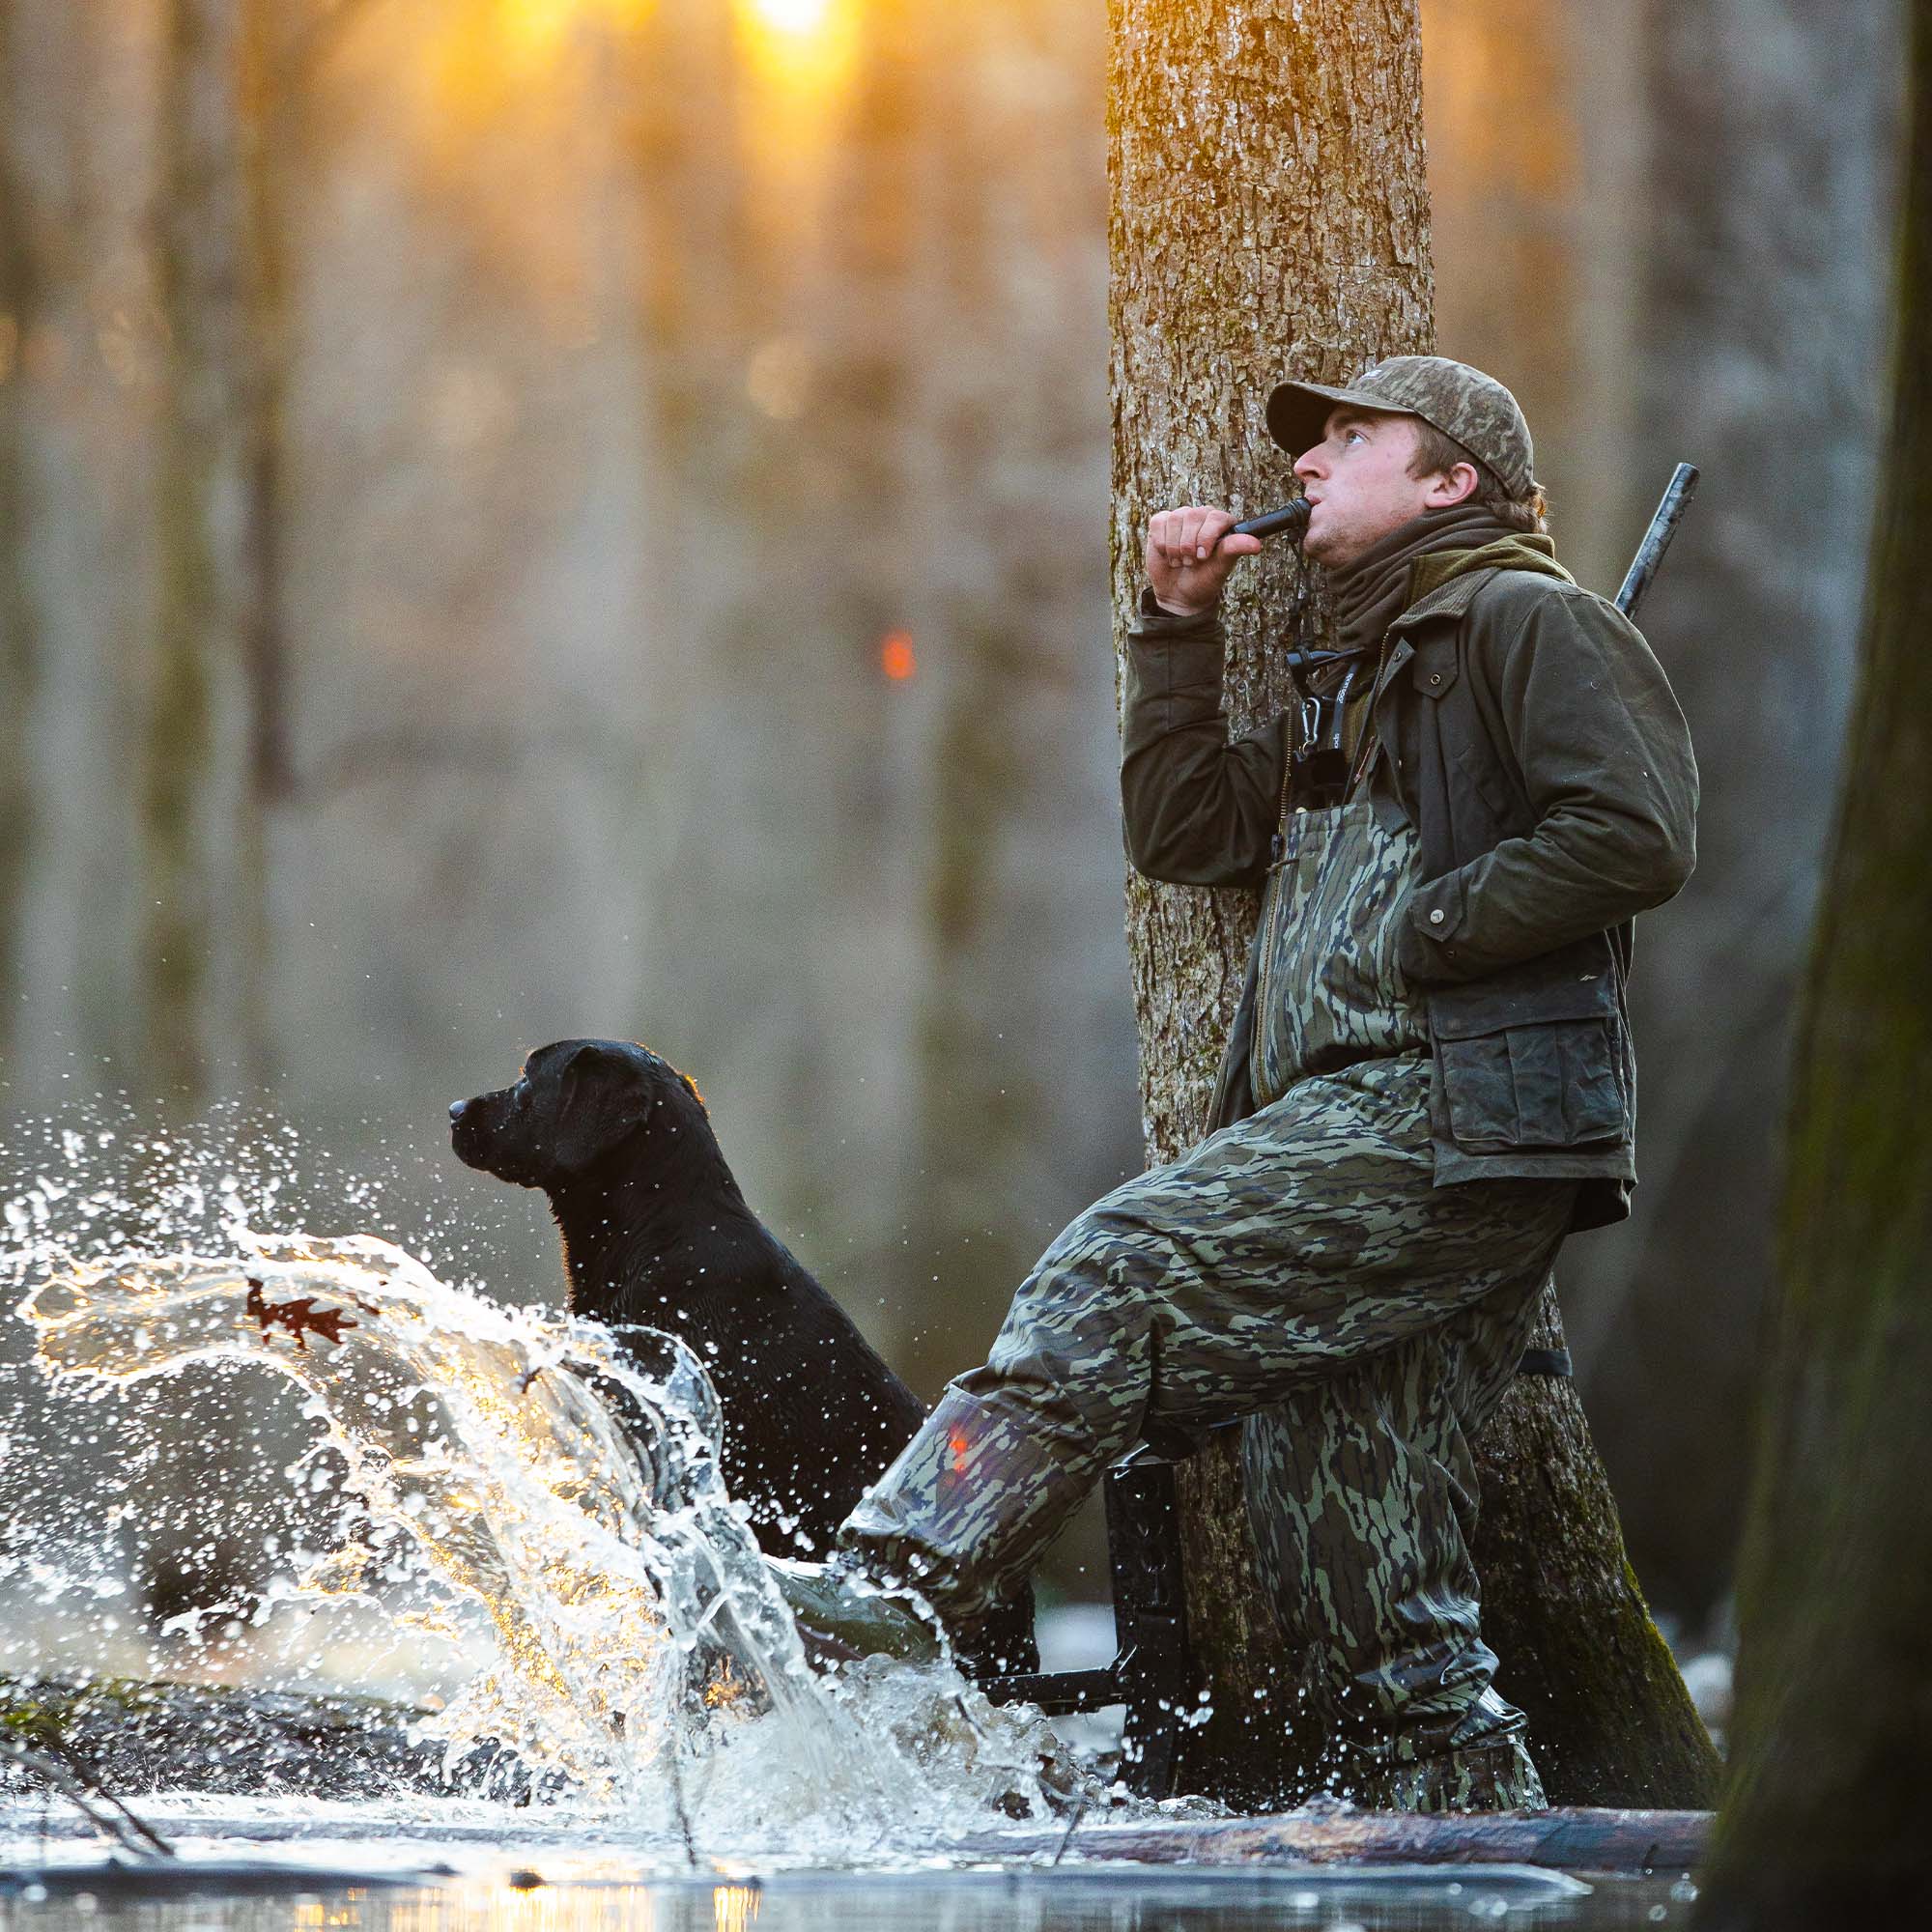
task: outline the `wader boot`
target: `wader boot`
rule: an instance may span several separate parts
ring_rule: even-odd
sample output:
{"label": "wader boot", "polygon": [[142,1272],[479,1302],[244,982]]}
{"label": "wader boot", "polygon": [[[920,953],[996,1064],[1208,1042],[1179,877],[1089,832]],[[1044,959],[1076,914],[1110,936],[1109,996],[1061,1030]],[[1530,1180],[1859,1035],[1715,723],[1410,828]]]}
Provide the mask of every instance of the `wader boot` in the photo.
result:
{"label": "wader boot", "polygon": [[942,1653],[938,1625],[904,1596],[892,1594],[865,1574],[853,1558],[842,1555],[823,1563],[770,1557],[765,1562],[801,1633],[834,1654],[882,1654],[914,1661],[930,1661]]}
{"label": "wader boot", "polygon": [[[766,1559],[799,1625],[842,1650],[908,1657],[937,1656],[940,1630],[963,1670],[973,1676],[1037,1669],[1029,1631],[1015,1632],[1011,1608],[1038,1553],[1084,1493],[1061,1454],[1014,1420],[955,1387],[950,1389],[885,1475],[864,1496],[839,1533],[840,1548],[827,1563]],[[983,1544],[999,1557],[1006,1586],[981,1575],[972,1559]],[[1027,1534],[1029,1520],[1044,1518],[1037,1534]]]}
{"label": "wader boot", "polygon": [[1488,1689],[1446,1738],[1409,1731],[1393,1736],[1339,1731],[1318,1767],[1310,1794],[1326,1793],[1362,1809],[1434,1813],[1542,1809],[1548,1804],[1527,1745],[1522,1715]]}

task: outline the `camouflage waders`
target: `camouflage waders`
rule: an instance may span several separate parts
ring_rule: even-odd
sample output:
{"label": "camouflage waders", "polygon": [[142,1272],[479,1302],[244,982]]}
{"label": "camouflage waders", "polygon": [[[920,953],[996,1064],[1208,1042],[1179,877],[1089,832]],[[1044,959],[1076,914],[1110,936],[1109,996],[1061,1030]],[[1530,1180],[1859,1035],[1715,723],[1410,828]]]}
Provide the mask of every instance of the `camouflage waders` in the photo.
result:
{"label": "camouflage waders", "polygon": [[[968,1622],[1016,1588],[1103,1470],[1150,1432],[1189,1434],[1244,1417],[1243,1455],[1262,1571],[1289,1634],[1303,1638],[1354,1783],[1364,1771],[1382,1804],[1541,1802],[1516,1713],[1488,1690],[1496,1661],[1478,1635],[1478,1592],[1465,1543],[1476,1489],[1467,1441],[1505,1387],[1572,1209],[1575,1181],[1514,1179],[1435,1187],[1427,1025],[1394,967],[1396,927],[1416,863],[1413,832],[1381,830],[1366,801],[1292,815],[1266,897],[1254,1071],[1259,1111],[1104,1196],[1057,1237],[1017,1293],[985,1365],[955,1378],[915,1439],[847,1519],[839,1539],[872,1574],[912,1584],[950,1621]],[[1499,1743],[1517,1771],[1489,1793],[1459,1793],[1402,1766]]]}

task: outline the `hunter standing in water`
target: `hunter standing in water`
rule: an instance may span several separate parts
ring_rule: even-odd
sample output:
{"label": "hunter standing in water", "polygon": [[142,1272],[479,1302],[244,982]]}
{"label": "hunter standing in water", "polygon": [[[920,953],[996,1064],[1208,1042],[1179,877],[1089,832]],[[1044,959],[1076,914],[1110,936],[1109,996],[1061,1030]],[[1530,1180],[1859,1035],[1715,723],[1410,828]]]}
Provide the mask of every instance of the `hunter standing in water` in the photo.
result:
{"label": "hunter standing in water", "polygon": [[1069,1224],[1020,1287],[985,1365],[954,1378],[923,1429],[846,1521],[830,1566],[776,1565],[802,1619],[868,1649],[929,1646],[924,1608],[961,1634],[1012,1594],[1103,1469],[1145,1437],[1170,1443],[1240,1422],[1247,1501],[1264,1578],[1285,1630],[1303,1642],[1330,1743],[1319,1782],[1369,1805],[1413,1809],[1515,1807],[1543,1802],[1522,1716],[1496,1693],[1468,1548],[1477,1491],[1469,1443],[1516,1373],[1541,1291],[1565,1236],[1624,1218],[1634,1179],[1634,1072],[1626,994],[1634,916],[1671,897],[1692,870],[1696,773],[1685,723],[1657,661],[1633,624],[1555,561],[1524,417],[1501,383],[1446,357],[1383,360],[1344,387],[1282,383],[1266,414],[1312,504],[1303,552],[1329,573],[1337,648],[1302,668],[1303,703],[1232,743],[1221,705],[1220,592],[1233,568],[1261,546],[1220,509],[1183,506],[1151,519],[1141,608],[1131,634],[1122,789],[1128,851],[1143,874],[1171,883],[1264,887],[1262,919],[1205,1137],[1187,1156],[1122,1184]]}

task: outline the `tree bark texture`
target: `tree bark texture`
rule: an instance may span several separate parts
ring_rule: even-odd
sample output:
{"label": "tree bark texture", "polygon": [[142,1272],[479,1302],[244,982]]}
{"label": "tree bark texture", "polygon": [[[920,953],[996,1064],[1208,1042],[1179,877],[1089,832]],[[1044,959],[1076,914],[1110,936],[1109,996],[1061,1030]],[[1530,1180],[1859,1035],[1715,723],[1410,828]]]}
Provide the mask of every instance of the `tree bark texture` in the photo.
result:
{"label": "tree bark texture", "polygon": [[[1625,1549],[1617,1507],[1573,1380],[1524,1376],[1507,1393],[1477,1446],[1481,1503],[1472,1554],[1483,1584],[1483,1634],[1501,1660],[1497,1686],[1527,1714],[1538,1766],[1553,1803],[1634,1807],[1705,1808],[1715,1802],[1722,1768],[1709,1732],[1692,1704],[1668,1646],[1653,1621]],[[1532,1348],[1561,1350],[1565,1336],[1553,1285],[1546,1287]]]}
{"label": "tree bark texture", "polygon": [[1932,1788],[1932,1671],[1924,1637],[1932,1617],[1932,1145],[1923,1121],[1932,1047],[1923,968],[1932,934],[1924,858],[1932,838],[1932,588],[1923,558],[1932,483],[1932,0],[1914,0],[1909,13],[1911,99],[1904,184],[1891,425],[1875,526],[1861,681],[1799,1032],[1791,1093],[1781,1239],[1781,1291],[1765,1367],[1753,1495],[1741,1564],[1738,1752],[1705,1905],[1705,1924],[1730,1929],[1910,1922],[1922,1914],[1932,1869],[1923,1807]]}
{"label": "tree bark texture", "polygon": [[[1118,642],[1136,606],[1146,519],[1164,505],[1208,501],[1252,514],[1292,493],[1290,462],[1268,440],[1262,413],[1269,385],[1285,374],[1337,383],[1379,356],[1433,348],[1429,220],[1421,122],[1419,32],[1413,0],[1223,0],[1192,9],[1168,0],[1114,0],[1109,105],[1113,455],[1112,566]],[[1712,1795],[1716,1759],[1631,1578],[1606,1484],[1573,1392],[1538,1378],[1515,1391],[1495,1440],[1545,1460],[1542,1468],[1486,1486],[1492,1589],[1523,1660],[1519,1675],[1542,1689],[1554,1802],[1704,1805]],[[1224,1437],[1181,1470],[1191,1627],[1208,1674],[1206,1706],[1182,1765],[1181,1786],[1253,1804],[1293,1787],[1307,1753],[1285,1690],[1299,1678],[1255,1581],[1234,1446]],[[1259,908],[1254,894],[1162,887],[1128,876],[1127,923],[1141,1048],[1145,1137],[1150,1162],[1171,1161],[1198,1139]],[[1236,575],[1226,600],[1228,722],[1236,734],[1279,711],[1290,696],[1283,652],[1321,621],[1320,596],[1293,550],[1278,545]],[[1557,1674],[1578,1656],[1594,1661],[1584,1678]]]}

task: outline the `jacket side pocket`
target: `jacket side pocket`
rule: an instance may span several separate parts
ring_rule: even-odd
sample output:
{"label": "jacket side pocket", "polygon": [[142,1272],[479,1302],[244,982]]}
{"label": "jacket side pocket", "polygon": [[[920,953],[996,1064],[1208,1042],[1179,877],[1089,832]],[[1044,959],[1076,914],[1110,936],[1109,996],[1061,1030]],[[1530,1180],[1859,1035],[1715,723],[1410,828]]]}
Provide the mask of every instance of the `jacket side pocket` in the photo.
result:
{"label": "jacket side pocket", "polygon": [[1531,1148],[1564,1148],[1623,1138],[1627,1111],[1615,1074],[1616,1045],[1610,1021],[1594,1019],[1548,1021],[1438,1042],[1451,1131],[1458,1145],[1474,1153]]}
{"label": "jacket side pocket", "polygon": [[1513,976],[1432,993],[1430,1014],[1450,1132],[1459,1148],[1480,1154],[1528,1149],[1561,1149],[1627,1139],[1631,1126],[1631,1099],[1623,1086],[1623,1024],[1606,949],[1599,942],[1583,942]]}

